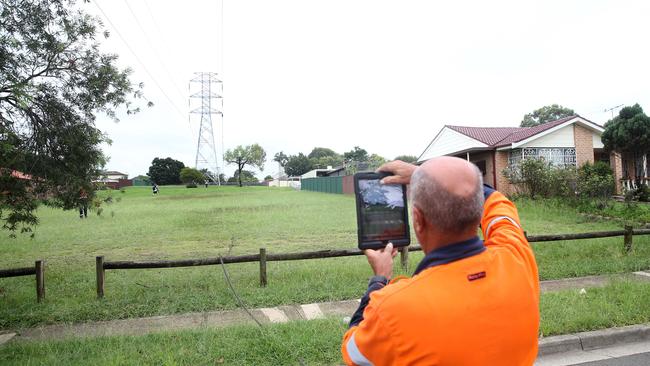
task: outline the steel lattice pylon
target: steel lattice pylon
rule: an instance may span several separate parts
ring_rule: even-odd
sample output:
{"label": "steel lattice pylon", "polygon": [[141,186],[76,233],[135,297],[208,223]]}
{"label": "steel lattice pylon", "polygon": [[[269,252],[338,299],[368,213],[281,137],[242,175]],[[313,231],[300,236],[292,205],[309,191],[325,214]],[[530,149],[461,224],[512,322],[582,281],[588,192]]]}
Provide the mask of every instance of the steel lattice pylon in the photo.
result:
{"label": "steel lattice pylon", "polygon": [[[190,94],[190,98],[200,98],[201,102],[201,107],[191,110],[189,114],[200,114],[200,125],[197,146],[195,164],[195,168],[200,170],[204,168],[213,174],[208,174],[208,178],[219,185],[221,184],[219,175],[221,172],[218,162],[212,120],[212,114],[218,115],[221,123],[223,123],[223,103],[222,92],[223,88],[221,80],[217,78],[217,74],[210,72],[196,72],[195,77],[190,80],[190,91],[192,83],[198,83],[200,86],[200,91],[194,94]],[[215,100],[214,106],[213,99]]]}

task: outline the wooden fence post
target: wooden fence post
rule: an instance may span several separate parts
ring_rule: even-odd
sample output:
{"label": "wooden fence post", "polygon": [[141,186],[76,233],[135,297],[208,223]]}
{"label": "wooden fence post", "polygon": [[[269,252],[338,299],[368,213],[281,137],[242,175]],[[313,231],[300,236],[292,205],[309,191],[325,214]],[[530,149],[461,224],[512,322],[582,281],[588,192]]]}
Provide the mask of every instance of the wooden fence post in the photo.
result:
{"label": "wooden fence post", "polygon": [[104,297],[104,283],[105,279],[104,262],[104,256],[96,256],[96,274],[97,294],[97,298],[100,299]]}
{"label": "wooden fence post", "polygon": [[266,249],[264,248],[260,248],[259,253],[260,277],[260,287],[266,287],[267,285],[267,271],[266,266],[267,258]]}
{"label": "wooden fence post", "polygon": [[409,264],[408,257],[409,253],[408,251],[408,247],[406,246],[399,248],[400,252],[400,260],[402,268],[406,273],[408,270],[408,262]]}
{"label": "wooden fence post", "polygon": [[43,301],[45,297],[44,270],[45,272],[45,261],[41,260],[37,260],[35,263],[36,286],[37,298],[37,302],[39,303]]}
{"label": "wooden fence post", "polygon": [[630,253],[633,247],[633,227],[630,225],[626,225],[625,227],[624,242],[624,247],[625,253]]}

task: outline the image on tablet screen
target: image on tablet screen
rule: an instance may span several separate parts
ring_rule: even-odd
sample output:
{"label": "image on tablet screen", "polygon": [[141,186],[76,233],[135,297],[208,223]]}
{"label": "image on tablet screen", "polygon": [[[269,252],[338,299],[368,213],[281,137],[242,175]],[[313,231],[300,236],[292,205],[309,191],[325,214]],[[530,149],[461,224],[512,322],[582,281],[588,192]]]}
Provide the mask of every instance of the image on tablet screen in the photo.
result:
{"label": "image on tablet screen", "polygon": [[379,180],[359,180],[359,189],[363,202],[362,208],[363,214],[362,237],[366,240],[389,240],[403,236],[406,230],[406,226],[404,220],[404,212],[405,208],[403,196],[403,187],[400,185],[382,185]]}

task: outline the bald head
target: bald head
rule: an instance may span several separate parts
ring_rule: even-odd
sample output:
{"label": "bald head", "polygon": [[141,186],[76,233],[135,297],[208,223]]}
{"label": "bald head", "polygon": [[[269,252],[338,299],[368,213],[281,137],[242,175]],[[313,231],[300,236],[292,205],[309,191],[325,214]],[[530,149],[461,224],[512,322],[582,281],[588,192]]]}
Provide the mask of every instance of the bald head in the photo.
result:
{"label": "bald head", "polygon": [[450,233],[462,233],[475,230],[479,223],[483,208],[482,175],[476,166],[462,159],[451,157],[439,157],[427,161],[415,171],[411,179],[411,203],[420,210],[428,222],[437,229]]}

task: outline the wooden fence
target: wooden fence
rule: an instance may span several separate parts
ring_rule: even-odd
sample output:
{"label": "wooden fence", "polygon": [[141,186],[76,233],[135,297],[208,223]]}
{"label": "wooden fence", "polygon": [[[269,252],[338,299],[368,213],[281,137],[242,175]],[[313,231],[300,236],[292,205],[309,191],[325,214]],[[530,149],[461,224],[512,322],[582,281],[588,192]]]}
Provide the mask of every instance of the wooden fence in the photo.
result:
{"label": "wooden fence", "polygon": [[6,269],[0,269],[0,278],[35,275],[36,279],[36,286],[37,302],[42,302],[45,297],[45,285],[44,281],[45,279],[44,275],[45,271],[45,260],[37,260],[34,267],[29,267]]}
{"label": "wooden fence", "polygon": [[[97,297],[100,298],[104,297],[105,270],[139,269],[156,268],[167,268],[212,265],[216,265],[222,263],[227,264],[253,262],[259,262],[260,270],[260,286],[265,287],[268,283],[267,270],[267,262],[274,261],[283,261],[330,258],[363,255],[362,251],[358,249],[336,250],[328,250],[305,252],[275,254],[267,253],[266,248],[260,248],[259,254],[198,259],[141,261],[105,261],[103,256],[96,257]],[[568,234],[559,234],[527,236],[528,242],[543,242],[602,238],[623,236],[623,250],[627,253],[632,250],[633,240],[633,235],[650,235],[650,229],[634,229],[630,226],[626,226],[624,230]],[[403,248],[400,252],[401,256],[400,262],[403,268],[407,268],[409,252],[422,250],[418,244]]]}

